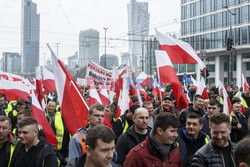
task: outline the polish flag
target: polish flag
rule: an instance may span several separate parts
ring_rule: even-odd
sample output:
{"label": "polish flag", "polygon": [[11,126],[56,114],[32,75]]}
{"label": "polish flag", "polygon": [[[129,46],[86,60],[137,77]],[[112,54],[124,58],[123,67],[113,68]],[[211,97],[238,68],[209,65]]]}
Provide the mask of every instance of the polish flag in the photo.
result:
{"label": "polish flag", "polygon": [[54,76],[54,74],[48,70],[46,69],[48,68],[43,67],[43,86],[45,94],[49,94],[48,93],[56,91],[55,81]]}
{"label": "polish flag", "polygon": [[209,99],[209,97],[205,83],[203,76],[200,82],[199,81],[199,86],[197,92],[195,93],[204,97],[204,99]]}
{"label": "polish flag", "polygon": [[62,115],[66,125],[71,135],[73,135],[78,129],[82,127],[88,123],[88,109],[89,109],[87,104],[81,93],[80,89],[78,88],[76,83],[61,61],[61,60],[57,59],[57,58],[52,50],[48,44],[48,46],[51,52],[51,57],[52,61],[53,71],[55,79],[55,83],[59,102],[60,104]]}
{"label": "polish flag", "polygon": [[96,89],[95,85],[90,85],[89,94],[89,106],[90,108],[93,104],[97,103],[102,104],[102,102]]}
{"label": "polish flag", "polygon": [[41,72],[39,68],[36,68],[36,95],[38,98],[38,100],[41,106],[42,106],[42,102],[44,97],[43,91],[42,78]]}
{"label": "polish flag", "polygon": [[45,134],[47,139],[49,143],[54,145],[57,149],[57,140],[55,135],[42,109],[40,105],[36,96],[35,95],[34,91],[32,91],[32,115],[37,121],[40,129],[41,128]]}
{"label": "polish flag", "polygon": [[129,82],[130,94],[132,95],[136,95],[136,91],[134,83],[130,77],[129,78]]}
{"label": "polish flag", "polygon": [[191,76],[191,79],[196,91],[198,90],[199,83]]}
{"label": "polish flag", "polygon": [[182,87],[178,78],[171,62],[170,59],[165,51],[155,50],[156,61],[159,78],[161,83],[164,84],[171,83],[171,84],[176,102],[177,106],[179,110],[187,108],[188,104],[189,104],[188,100],[186,96],[182,90]]}
{"label": "polish flag", "polygon": [[116,117],[114,118],[118,118],[120,115],[124,114],[127,109],[132,105],[132,101],[130,97],[127,81],[128,76],[127,73],[126,66],[123,65],[114,70],[114,72],[115,86],[116,96],[118,104],[117,105]]}
{"label": "polish flag", "polygon": [[249,91],[249,86],[246,79],[245,78],[243,74],[242,75],[242,82],[243,92],[247,91],[248,89]]}
{"label": "polish flag", "polygon": [[10,73],[5,72],[1,71],[0,72],[0,78],[1,78],[12,81],[22,81],[22,77],[21,76]]}
{"label": "polish flag", "polygon": [[15,100],[17,100],[21,98],[25,99],[27,102],[29,95],[30,97],[30,90],[23,82],[19,81],[15,81],[15,82],[10,80],[2,79],[0,81],[0,94],[5,94],[7,99],[10,101]]}
{"label": "polish flag", "polygon": [[138,84],[139,85],[144,88],[149,85],[153,83],[153,82],[150,77],[146,76],[148,75],[144,73],[146,72],[141,72],[137,77],[136,79]]}
{"label": "polish flag", "polygon": [[223,111],[225,114],[230,115],[232,111],[232,105],[229,97],[228,96],[228,95],[223,83],[220,81],[219,82],[219,90],[221,90],[222,88],[223,92],[223,98],[224,100]]}
{"label": "polish flag", "polygon": [[105,106],[110,104],[108,91],[105,83],[103,83],[103,85],[101,89],[100,90],[100,94],[99,95],[102,103],[104,107],[105,107]]}
{"label": "polish flag", "polygon": [[157,31],[156,30],[156,35],[158,40],[160,44],[161,50],[162,50],[166,51],[172,63],[189,64],[197,64],[197,62],[199,66],[202,71],[205,72],[205,65],[203,61],[200,58],[192,47],[187,43],[183,41],[165,35]]}

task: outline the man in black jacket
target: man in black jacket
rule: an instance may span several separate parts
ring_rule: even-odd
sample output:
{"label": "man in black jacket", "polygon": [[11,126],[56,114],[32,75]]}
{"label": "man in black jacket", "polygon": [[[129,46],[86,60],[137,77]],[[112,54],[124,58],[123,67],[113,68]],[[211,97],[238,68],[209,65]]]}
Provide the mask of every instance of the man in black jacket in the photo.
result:
{"label": "man in black jacket", "polygon": [[203,126],[201,119],[201,116],[195,113],[190,113],[187,118],[186,125],[180,129],[176,142],[178,148],[181,154],[183,165],[183,167],[187,167],[191,166],[191,163],[194,153],[204,145],[210,142],[210,139],[208,135],[207,135],[202,131],[201,130]]}
{"label": "man in black jacket", "polygon": [[202,108],[204,103],[204,99],[203,96],[199,95],[196,95],[194,96],[193,105],[189,105],[188,108],[182,111],[179,118],[180,126],[184,126],[186,122],[187,116],[188,114],[193,112],[198,114],[202,117],[205,113],[203,109]]}
{"label": "man in black jacket", "polygon": [[237,167],[250,167],[250,138],[248,137],[246,138],[245,138],[238,143],[235,150],[235,160]]}
{"label": "man in black jacket", "polygon": [[20,141],[17,145],[14,151],[11,162],[10,166],[13,167],[57,167],[58,165],[56,153],[56,150],[54,146],[49,144],[44,138],[38,139],[38,125],[36,120],[32,117],[27,117],[18,123],[18,125]]}
{"label": "man in black jacket", "polygon": [[192,161],[192,167],[236,167],[235,164],[233,152],[234,152],[235,144],[234,144],[229,140],[231,131],[230,121],[229,116],[223,113],[217,113],[213,115],[212,115],[210,119],[210,125],[212,142],[205,145],[196,152]]}
{"label": "man in black jacket", "polygon": [[121,135],[117,143],[116,152],[117,150],[118,158],[117,164],[123,165],[126,155],[128,154],[131,149],[146,139],[147,136],[150,131],[150,128],[146,128],[148,127],[149,114],[147,109],[143,108],[139,108],[135,110],[133,118],[134,124],[134,125],[129,128],[125,133]]}

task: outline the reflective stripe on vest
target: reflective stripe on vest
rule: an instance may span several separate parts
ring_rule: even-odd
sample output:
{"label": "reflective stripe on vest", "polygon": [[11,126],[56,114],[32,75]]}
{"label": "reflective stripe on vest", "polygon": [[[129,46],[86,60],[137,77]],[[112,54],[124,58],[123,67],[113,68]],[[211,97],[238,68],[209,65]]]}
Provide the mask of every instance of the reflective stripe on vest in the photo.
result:
{"label": "reflective stripe on vest", "polygon": [[[211,142],[211,140],[208,135],[206,135],[205,140],[205,142],[206,144]],[[179,143],[180,142],[176,141],[176,145],[178,150],[179,150]]]}
{"label": "reflective stripe on vest", "polygon": [[81,142],[82,152],[83,155],[86,151],[85,150],[85,141],[83,141],[82,136],[83,135],[79,132],[77,132],[78,136]]}
{"label": "reflective stripe on vest", "polygon": [[[122,134],[125,133],[129,125],[128,124],[127,120],[125,118],[125,124]],[[119,116],[118,118],[121,122],[122,124],[122,120]]]}
{"label": "reflective stripe on vest", "polygon": [[9,160],[8,167],[10,166],[10,164],[14,150],[16,146],[16,145],[11,144],[10,151],[10,156]]}
{"label": "reflective stripe on vest", "polygon": [[10,101],[7,105],[7,108],[5,110],[4,108],[5,114],[7,117],[8,115],[12,110],[12,108],[13,110],[12,105]]}
{"label": "reflective stripe on vest", "polygon": [[232,123],[232,117],[233,116],[229,115],[230,121],[230,127]]}
{"label": "reflective stripe on vest", "polygon": [[62,117],[60,112],[56,112],[55,117],[55,121],[56,137],[58,143],[57,148],[57,150],[61,150],[63,141],[64,127]]}
{"label": "reflective stripe on vest", "polygon": [[224,101],[222,97],[220,97],[220,104],[224,105]]}

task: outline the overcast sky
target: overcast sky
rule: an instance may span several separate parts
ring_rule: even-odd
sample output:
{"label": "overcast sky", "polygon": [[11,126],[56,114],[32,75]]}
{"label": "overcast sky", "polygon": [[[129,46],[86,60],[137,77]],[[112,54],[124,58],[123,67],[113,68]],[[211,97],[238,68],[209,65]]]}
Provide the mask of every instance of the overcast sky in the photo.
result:
{"label": "overcast sky", "polygon": [[[72,56],[76,50],[78,52],[78,37],[80,31],[92,28],[98,30],[100,33],[100,55],[104,54],[104,32],[103,27],[108,27],[107,34],[107,38],[116,38],[127,39],[128,28],[127,5],[130,0],[32,0],[38,5],[38,12],[40,15],[40,65],[44,65],[44,60],[50,59],[50,54],[45,44],[49,42],[56,53],[56,43],[59,42],[59,57],[67,64],[67,57]],[[20,52],[20,37],[21,31],[20,27],[21,23],[21,0],[0,0],[0,51],[1,57],[3,52]],[[150,34],[155,34],[154,30],[155,28],[164,33],[168,32],[171,33],[179,34],[180,28],[180,0],[136,0],[140,2],[148,2],[150,17]],[[122,41],[107,41],[107,54],[114,54],[120,57],[120,52],[128,52],[128,42],[120,40]]]}

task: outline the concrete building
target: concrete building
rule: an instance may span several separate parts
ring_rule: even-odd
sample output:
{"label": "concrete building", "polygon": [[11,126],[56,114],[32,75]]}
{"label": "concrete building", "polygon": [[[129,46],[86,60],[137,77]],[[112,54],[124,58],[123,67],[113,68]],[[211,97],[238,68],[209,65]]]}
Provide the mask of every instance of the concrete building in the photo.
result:
{"label": "concrete building", "polygon": [[138,2],[135,0],[131,0],[129,4],[127,5],[128,17],[128,24],[129,44],[129,54],[131,55],[132,63],[136,69],[138,66],[140,70],[141,63],[144,58],[144,39],[148,37],[149,33],[149,25],[150,15],[148,12],[148,3],[146,2]]}
{"label": "concrete building", "polygon": [[35,72],[35,68],[40,65],[39,64],[39,51],[40,31],[40,16],[37,12],[37,4],[34,3],[30,0],[22,0],[21,5],[21,47],[22,65],[22,69],[21,67],[22,72],[27,74]]}
{"label": "concrete building", "polygon": [[234,85],[241,86],[241,76],[242,72],[250,83],[250,2],[247,0],[181,0],[181,39],[191,44],[192,46],[202,58],[204,58],[207,68],[210,72],[210,76],[208,78],[208,82],[217,84],[218,86],[219,80],[227,84],[229,60],[229,54],[226,50],[227,38],[230,37],[230,25],[232,25],[233,51],[233,80]]}
{"label": "concrete building", "polygon": [[[106,67],[107,69],[111,69],[115,66],[118,66],[119,64],[119,60],[117,56],[110,54],[106,54]],[[103,55],[102,57],[101,55],[100,64],[101,66],[105,67],[105,55]]]}
{"label": "concrete building", "polygon": [[88,62],[91,61],[95,62],[95,63],[99,64],[99,32],[96,30],[92,29],[88,29],[88,30],[81,31],[79,35],[79,65],[80,67],[87,66]]}
{"label": "concrete building", "polygon": [[78,52],[74,52],[76,53],[72,56],[68,57],[68,67],[69,69],[73,69],[77,68],[78,64]]}
{"label": "concrete building", "polygon": [[19,53],[9,52],[3,52],[2,59],[3,57],[3,70],[4,72],[15,73],[20,73],[21,71],[21,57]]}

